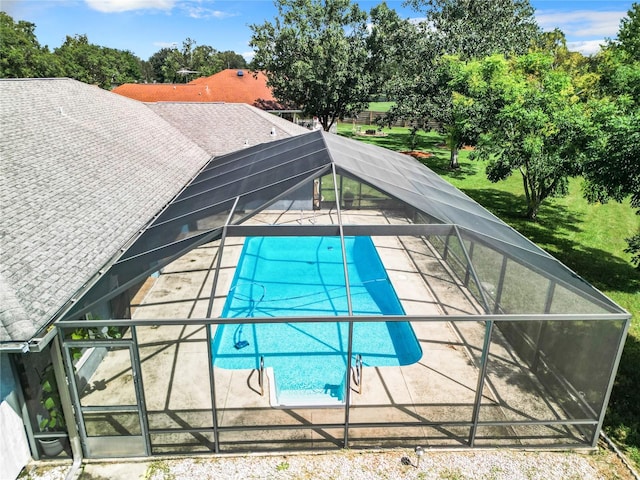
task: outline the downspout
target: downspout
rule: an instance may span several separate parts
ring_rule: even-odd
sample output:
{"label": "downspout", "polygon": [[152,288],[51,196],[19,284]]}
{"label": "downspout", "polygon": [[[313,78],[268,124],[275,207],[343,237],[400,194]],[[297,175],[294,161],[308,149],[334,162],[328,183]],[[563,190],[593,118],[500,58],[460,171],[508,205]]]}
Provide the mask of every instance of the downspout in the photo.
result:
{"label": "downspout", "polygon": [[52,343],[51,352],[52,362],[61,402],[64,417],[66,421],[70,444],[73,455],[73,463],[64,480],[74,480],[79,478],[83,459],[82,448],[77,428],[73,409],[69,392],[69,386],[65,372],[61,351],[61,339],[58,334]]}
{"label": "downspout", "polygon": [[15,391],[17,396],[21,411],[21,416],[25,429],[27,439],[32,456],[35,460],[40,460],[40,458],[34,437],[31,423],[23,391],[23,386],[20,380],[20,377],[17,373],[16,360],[13,353],[8,355],[12,373],[16,382],[16,387]]}

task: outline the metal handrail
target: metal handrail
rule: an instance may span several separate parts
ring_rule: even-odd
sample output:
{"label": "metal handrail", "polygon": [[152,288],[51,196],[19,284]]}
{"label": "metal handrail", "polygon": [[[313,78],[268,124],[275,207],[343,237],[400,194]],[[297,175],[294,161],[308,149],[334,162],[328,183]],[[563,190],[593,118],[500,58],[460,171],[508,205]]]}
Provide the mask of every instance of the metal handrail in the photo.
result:
{"label": "metal handrail", "polygon": [[358,353],[355,357],[354,366],[352,367],[353,379],[353,383],[358,387],[356,391],[360,395],[362,392],[362,366],[363,368],[362,359],[362,355]]}
{"label": "metal handrail", "polygon": [[259,379],[260,392],[261,396],[264,396],[264,356],[260,356],[259,371]]}

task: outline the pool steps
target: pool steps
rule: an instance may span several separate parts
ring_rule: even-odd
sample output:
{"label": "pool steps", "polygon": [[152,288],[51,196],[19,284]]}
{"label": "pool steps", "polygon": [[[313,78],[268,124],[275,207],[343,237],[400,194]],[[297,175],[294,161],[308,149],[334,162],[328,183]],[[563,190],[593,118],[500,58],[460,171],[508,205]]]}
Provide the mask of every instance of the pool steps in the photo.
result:
{"label": "pool steps", "polygon": [[[292,408],[345,408],[344,394],[335,397],[327,391],[319,392],[308,390],[283,390],[277,391],[273,368],[267,366],[264,371],[268,380],[270,404],[274,408],[279,408],[283,409]],[[344,380],[342,384],[335,389],[340,390],[344,393]]]}

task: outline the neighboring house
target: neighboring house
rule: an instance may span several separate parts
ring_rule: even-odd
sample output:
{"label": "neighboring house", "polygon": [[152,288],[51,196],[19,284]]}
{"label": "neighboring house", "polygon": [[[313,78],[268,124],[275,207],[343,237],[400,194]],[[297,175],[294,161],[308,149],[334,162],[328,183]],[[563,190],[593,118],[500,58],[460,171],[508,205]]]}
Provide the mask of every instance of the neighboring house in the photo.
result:
{"label": "neighboring house", "polygon": [[144,84],[130,83],[121,85],[113,89],[112,92],[129,98],[143,102],[214,102],[218,101],[206,85],[174,84],[163,84],[159,83],[149,84]]}
{"label": "neighboring house", "polygon": [[276,100],[267,84],[267,76],[263,73],[246,70],[226,69],[211,76],[198,78],[186,84],[124,84],[113,89],[114,93],[145,102],[209,102],[244,103],[293,121],[299,110],[282,104]]}
{"label": "neighboring house", "polygon": [[[2,248],[0,252],[0,344],[2,371],[2,400],[8,399],[11,409],[3,402],[0,411],[3,455],[0,470],[11,478],[17,466],[22,467],[27,443],[34,456],[38,456],[34,433],[39,422],[37,382],[42,381],[44,367],[50,363],[49,344],[52,334],[50,327],[58,312],[73,300],[75,293],[94,277],[199,171],[212,157],[261,143],[307,132],[302,128],[248,105],[236,104],[164,104],[147,105],[71,79],[18,79],[0,81],[0,151],[2,173],[0,177],[0,203],[2,223]],[[12,370],[23,387],[29,415],[17,408],[19,397],[13,395],[13,381],[4,374]],[[25,425],[27,437],[5,427],[13,424],[20,416]],[[10,353],[17,353],[15,359],[9,360]],[[17,465],[7,465],[18,457]]]}

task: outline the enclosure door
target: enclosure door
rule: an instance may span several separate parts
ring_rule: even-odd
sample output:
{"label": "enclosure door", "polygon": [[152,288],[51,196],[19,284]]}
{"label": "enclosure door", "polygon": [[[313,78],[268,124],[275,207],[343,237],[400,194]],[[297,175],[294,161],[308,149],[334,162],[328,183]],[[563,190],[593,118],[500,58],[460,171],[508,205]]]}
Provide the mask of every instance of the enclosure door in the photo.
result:
{"label": "enclosure door", "polygon": [[[148,437],[144,413],[144,406],[136,353],[132,342],[124,340],[105,342],[83,343],[82,356],[73,366],[72,391],[76,408],[82,444],[87,458],[142,456],[149,455]],[[68,360],[78,353],[78,345],[75,341],[72,345],[65,345]]]}

